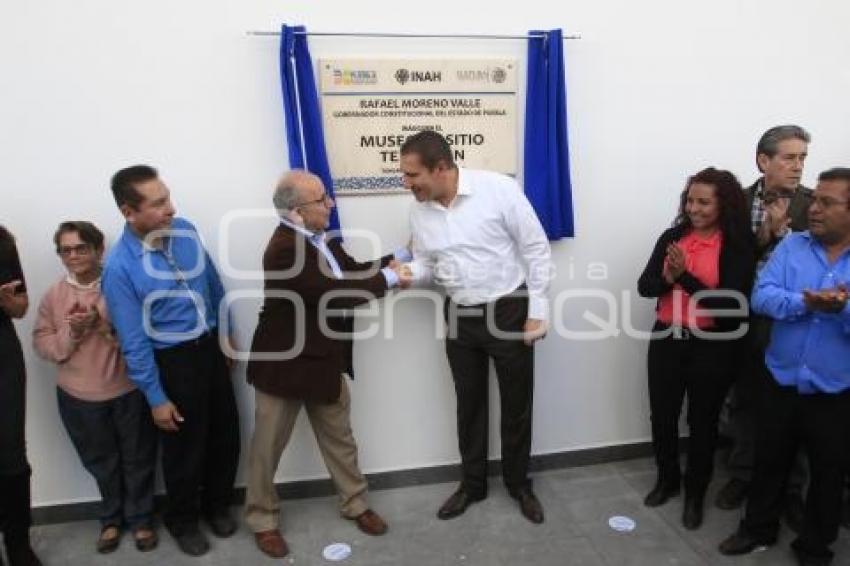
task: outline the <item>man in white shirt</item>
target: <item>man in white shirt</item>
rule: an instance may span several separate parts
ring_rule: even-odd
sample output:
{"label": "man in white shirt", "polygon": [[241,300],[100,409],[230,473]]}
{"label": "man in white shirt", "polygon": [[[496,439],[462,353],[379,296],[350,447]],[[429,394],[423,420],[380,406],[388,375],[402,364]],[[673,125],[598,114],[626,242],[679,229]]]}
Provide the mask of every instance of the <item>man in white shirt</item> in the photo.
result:
{"label": "man in white shirt", "polygon": [[462,483],[437,512],[440,519],[448,519],[462,514],[469,505],[486,497],[489,358],[494,360],[500,391],[503,478],[510,495],[519,501],[522,514],[535,524],[543,522],[543,509],[532,490],[527,471],[530,457],[533,389],[533,343],[545,334],[548,306],[546,294],[552,271],[549,243],[537,217],[516,180],[498,173],[456,167],[449,144],[438,132],[424,131],[409,137],[401,147],[401,168],[405,185],[417,200],[411,211],[412,248],[414,259],[410,266],[415,283],[432,281],[442,286],[447,294],[445,313],[449,328],[446,349],[456,389],[459,444],[463,473]]}

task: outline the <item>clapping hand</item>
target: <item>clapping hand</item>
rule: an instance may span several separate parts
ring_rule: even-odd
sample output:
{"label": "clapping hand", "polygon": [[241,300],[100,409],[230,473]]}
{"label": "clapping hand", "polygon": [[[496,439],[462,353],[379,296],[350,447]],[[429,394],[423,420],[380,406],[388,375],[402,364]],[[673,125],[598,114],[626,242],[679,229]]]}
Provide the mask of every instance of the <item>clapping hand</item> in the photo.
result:
{"label": "clapping hand", "polygon": [[766,227],[770,234],[777,238],[782,236],[790,226],[789,208],[791,199],[786,196],[783,196],[767,201],[765,205],[765,212],[766,210],[765,221]]}
{"label": "clapping hand", "polygon": [[77,303],[75,303],[66,315],[66,320],[69,324],[71,329],[71,334],[74,339],[80,339],[88,332],[99,324],[100,320],[100,315],[95,305],[91,305],[88,309]]}
{"label": "clapping hand", "polygon": [[672,284],[685,272],[685,253],[675,242],[668,245],[666,252],[667,252],[663,274],[668,283]]}
{"label": "clapping hand", "polygon": [[804,303],[809,310],[818,312],[835,313],[841,312],[845,307],[847,303],[849,294],[846,285],[842,284],[833,289],[825,289],[817,291],[805,290],[803,292]]}

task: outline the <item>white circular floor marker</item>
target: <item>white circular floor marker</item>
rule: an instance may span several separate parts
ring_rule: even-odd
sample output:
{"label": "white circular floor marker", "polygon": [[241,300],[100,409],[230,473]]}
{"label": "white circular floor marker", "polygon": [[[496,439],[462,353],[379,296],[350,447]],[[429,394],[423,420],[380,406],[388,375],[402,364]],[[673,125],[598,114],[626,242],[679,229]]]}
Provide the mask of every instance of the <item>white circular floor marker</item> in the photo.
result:
{"label": "white circular floor marker", "polygon": [[634,530],[636,526],[636,524],[634,520],[628,517],[622,516],[613,516],[609,518],[608,523],[611,528],[619,532],[630,532]]}
{"label": "white circular floor marker", "polygon": [[347,559],[351,554],[351,548],[348,544],[342,543],[334,543],[325,547],[322,554],[325,559],[331,561],[341,561]]}

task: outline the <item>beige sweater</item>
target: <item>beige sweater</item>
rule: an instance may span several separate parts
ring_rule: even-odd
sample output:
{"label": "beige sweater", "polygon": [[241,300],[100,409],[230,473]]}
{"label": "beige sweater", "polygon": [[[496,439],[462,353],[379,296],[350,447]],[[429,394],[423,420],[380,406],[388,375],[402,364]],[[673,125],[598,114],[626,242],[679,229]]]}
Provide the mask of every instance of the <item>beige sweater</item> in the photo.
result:
{"label": "beige sweater", "polygon": [[[58,386],[73,397],[88,401],[100,401],[113,399],[136,388],[127,376],[125,364],[120,352],[119,346],[113,335],[104,298],[101,293],[99,280],[90,286],[81,286],[68,277],[56,283],[46,292],[40,303],[33,333],[34,346],[40,357],[58,364]],[[76,303],[86,310],[95,305],[100,316],[100,322],[98,326],[88,331],[78,340],[73,339],[66,317]]]}

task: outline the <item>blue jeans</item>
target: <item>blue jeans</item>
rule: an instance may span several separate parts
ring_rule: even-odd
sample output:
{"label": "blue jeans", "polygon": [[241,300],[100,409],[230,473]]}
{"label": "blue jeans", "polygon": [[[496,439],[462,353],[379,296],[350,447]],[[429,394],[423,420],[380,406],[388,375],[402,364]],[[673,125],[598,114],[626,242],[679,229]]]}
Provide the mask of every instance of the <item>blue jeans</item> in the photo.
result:
{"label": "blue jeans", "polygon": [[96,402],[80,400],[57,388],[57,393],[60,416],[85,468],[96,479],[102,499],[100,519],[103,526],[127,526],[132,529],[151,526],[154,506],[154,479],[157,443],[157,436],[148,405],[142,393],[135,390],[110,400]]}

